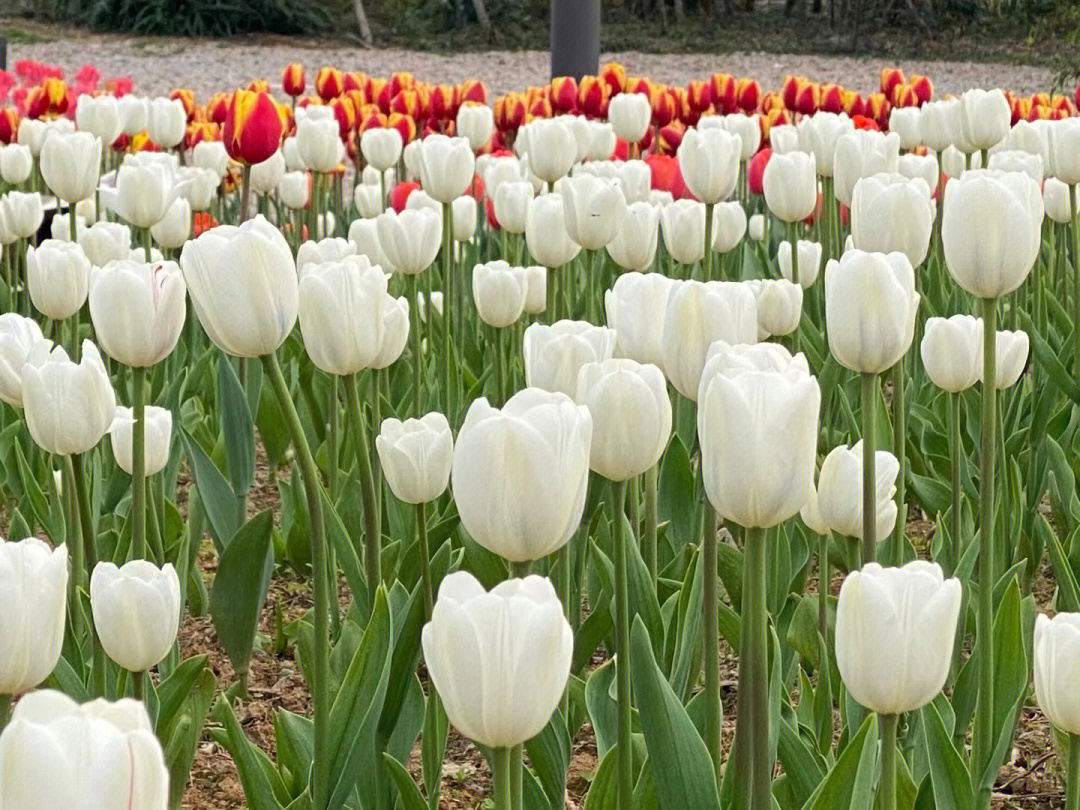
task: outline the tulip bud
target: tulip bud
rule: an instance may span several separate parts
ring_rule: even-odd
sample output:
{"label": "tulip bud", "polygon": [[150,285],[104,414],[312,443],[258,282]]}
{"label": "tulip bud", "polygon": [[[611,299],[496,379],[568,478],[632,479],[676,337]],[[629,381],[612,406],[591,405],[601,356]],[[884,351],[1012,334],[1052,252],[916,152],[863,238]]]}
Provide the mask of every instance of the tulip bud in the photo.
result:
{"label": "tulip bud", "polygon": [[725,253],[735,249],[742,240],[747,230],[747,217],[742,204],[737,201],[732,201],[716,205],[713,210],[713,243],[712,248],[714,252]]}
{"label": "tulip bud", "polygon": [[485,104],[471,103],[465,103],[459,108],[456,119],[456,132],[467,140],[471,149],[476,152],[484,148],[488,143],[494,130],[494,115],[492,109]]}
{"label": "tulip bud", "polygon": [[534,323],[525,330],[523,345],[523,354],[526,382],[529,387],[574,396],[579,370],[585,363],[602,361],[613,357],[616,335],[611,329],[590,324],[584,321],[561,320],[551,325]]}
{"label": "tulip bud", "polygon": [[51,239],[43,241],[38,248],[28,247],[26,254],[26,267],[27,281],[31,300],[37,310],[47,317],[57,320],[66,319],[78,311],[86,300],[90,267],[90,263],[78,244]]}
{"label": "tulip bud", "polygon": [[1040,613],[1036,618],[1034,634],[1034,686],[1037,703],[1042,711],[1054,726],[1069,734],[1080,734],[1080,702],[1075,688],[1078,656],[1080,656],[1080,613],[1059,613],[1052,618]]}
{"label": "tulip bud", "polygon": [[837,605],[836,626],[836,655],[840,674],[851,697],[867,709],[883,715],[894,715],[916,710],[930,702],[941,690],[948,676],[961,603],[961,583],[955,578],[945,580],[938,564],[917,560],[899,568],[884,568],[873,562],[848,575],[842,587]]}
{"label": "tulip bud", "polygon": [[920,266],[927,256],[935,215],[935,207],[923,180],[919,179],[910,180],[898,174],[878,174],[857,180],[851,201],[851,232],[855,247],[863,251],[886,253],[897,251],[903,253],[914,267]]}
{"label": "tulip bud", "polygon": [[94,270],[89,287],[89,306],[96,336],[107,354],[123,364],[134,367],[147,367],[155,365],[170,354],[178,341],[186,316],[186,285],[176,262],[153,264],[119,259]]}
{"label": "tulip bud", "polygon": [[20,185],[27,180],[33,167],[33,157],[28,147],[20,144],[10,144],[0,148],[0,175],[6,183],[13,185]]}
{"label": "tulip bud", "polygon": [[939,168],[936,156],[932,154],[923,155],[911,153],[899,156],[897,170],[899,174],[909,179],[922,179],[926,185],[928,193],[932,197],[936,191],[939,183]]}
{"label": "tulip bud", "polygon": [[268,93],[239,90],[233,96],[229,106],[223,132],[223,142],[230,157],[239,162],[250,165],[265,161],[280,147],[283,130],[282,120],[275,103]]}
{"label": "tulip bud", "polygon": [[36,192],[29,193],[10,191],[0,197],[0,221],[10,233],[12,242],[17,238],[26,239],[36,234],[43,220],[44,214],[40,194]]}
{"label": "tulip bud", "polygon": [[365,219],[373,219],[385,210],[385,204],[380,185],[362,184],[355,185],[353,194],[354,203],[360,216]]}
{"label": "tulip bud", "polygon": [[137,97],[130,93],[119,98],[119,117],[122,133],[129,136],[133,136],[146,129],[149,121],[149,101],[144,97]]}
{"label": "tulip bud", "polygon": [[446,489],[450,475],[453,457],[453,440],[449,424],[443,414],[434,412],[417,419],[411,418],[403,422],[393,418],[384,420],[375,444],[386,480],[395,497],[406,503],[415,504],[425,503],[439,498]]}
{"label": "tulip bud", "polygon": [[660,210],[660,220],[666,248],[673,259],[678,263],[690,265],[703,260],[705,249],[705,204],[693,200],[683,199],[666,206]]}
{"label": "tulip bud", "polygon": [[596,250],[606,245],[614,239],[623,223],[627,205],[617,182],[600,178],[590,174],[578,174],[565,179],[561,185],[565,225],[569,238],[586,250]]}
{"label": "tulip bud", "polygon": [[115,396],[107,373],[96,346],[88,340],[83,342],[81,363],[73,363],[61,347],[42,341],[33,346],[22,369],[23,403],[27,427],[34,441],[44,450],[60,456],[87,452],[97,444],[110,426],[115,412]]}
{"label": "tulip bud", "polygon": [[772,527],[796,515],[809,497],[815,461],[820,393],[818,382],[809,374],[804,356],[793,357],[780,345],[731,346],[723,342],[716,344],[703,370],[698,394],[698,436],[701,449],[701,467],[706,494],[719,515],[747,527]]}
{"label": "tulip bud", "polygon": [[117,171],[115,188],[103,187],[100,193],[104,204],[133,226],[141,228],[149,228],[161,220],[179,195],[174,176],[163,164],[147,162],[140,164],[125,164]]}
{"label": "tulip bud", "polygon": [[830,351],[840,364],[853,371],[863,373],[879,373],[893,367],[904,355],[912,343],[919,296],[915,291],[914,272],[910,261],[901,253],[867,253],[854,249],[844,253],[839,262],[830,262],[825,274],[826,321]]}
{"label": "tulip bud", "polygon": [[763,241],[765,237],[766,227],[766,221],[764,215],[760,214],[754,214],[749,218],[748,225],[748,233],[751,239],[755,241]]}
{"label": "tulip bud", "polygon": [[1043,188],[1043,196],[1046,216],[1056,223],[1066,224],[1071,222],[1071,201],[1073,197],[1072,188],[1056,178],[1048,177],[1045,181]]}
{"label": "tulip bud", "polygon": [[168,563],[160,569],[146,560],[134,560],[118,568],[110,562],[101,562],[93,570],[90,585],[90,596],[95,628],[107,655],[125,670],[138,673],[148,671],[167,656],[176,638],[181,608],[179,579],[172,565]]}
{"label": "tulip bud", "polygon": [[987,170],[968,172],[948,184],[943,208],[941,234],[945,260],[951,276],[966,291],[980,298],[997,298],[1019,288],[1031,270],[1041,248],[1041,231],[1044,209],[1039,186],[1029,176],[1015,173],[999,173]]}
{"label": "tulip bud", "polygon": [[846,113],[837,114],[820,112],[813,115],[802,118],[797,125],[798,132],[799,148],[814,155],[815,159],[815,167],[818,174],[824,177],[831,177],[834,173],[834,159],[838,140],[847,133],[854,131],[854,127]]}
{"label": "tulip bud", "polygon": [[301,96],[304,92],[306,85],[306,79],[303,64],[294,62],[289,64],[284,68],[282,76],[282,88],[286,94],[295,98]]}
{"label": "tulip bud", "polygon": [[964,92],[960,98],[961,126],[964,139],[971,145],[971,149],[966,151],[985,150],[994,146],[1006,137],[1011,123],[1011,110],[1003,92],[999,87],[989,91],[978,89],[971,89]]}
{"label": "tulip bud", "polygon": [[569,236],[564,212],[565,204],[563,195],[557,192],[531,198],[527,209],[525,234],[528,251],[539,263],[549,268],[558,268],[573,260],[578,254],[582,247]]}
{"label": "tulip bud", "polygon": [[757,339],[756,297],[750,288],[741,283],[682,281],[675,283],[667,301],[661,344],[662,368],[677,391],[695,402],[709,347],[716,341],[723,341],[731,345],[756,343]]}
{"label": "tulip bud", "polygon": [[540,264],[524,268],[526,283],[526,296],[524,308],[524,312],[534,315],[542,314],[547,308],[547,279],[548,269]]}
{"label": "tulip bud", "polygon": [[186,243],[181,254],[180,265],[191,296],[194,309],[204,330],[214,343],[228,354],[244,357],[259,357],[274,352],[288,336],[296,322],[298,303],[298,284],[295,262],[287,242],[281,232],[260,215],[238,226],[219,226]]}
{"label": "tulip bud", "polygon": [[297,268],[302,274],[308,264],[319,264],[339,262],[356,253],[355,245],[348,240],[338,237],[330,237],[319,240],[310,240],[302,243],[297,252]]}
{"label": "tulip bud", "polygon": [[200,141],[193,149],[192,159],[195,167],[214,171],[219,179],[223,178],[228,168],[229,155],[221,141]]}
{"label": "tulip bud", "polygon": [[758,340],[764,340],[771,336],[781,336],[790,334],[798,328],[801,317],[803,297],[803,288],[785,279],[776,280],[772,279],[761,280],[757,279],[746,282],[755,294],[758,323]]}
{"label": "tulip bud", "polygon": [[672,411],[664,377],[658,366],[641,364],[631,359],[609,359],[581,365],[576,384],[576,400],[587,407],[592,417],[593,429],[589,464],[593,471],[611,481],[626,481],[651,469],[659,460],[669,440],[672,426]]}
{"label": "tulip bud", "polygon": [[881,173],[896,173],[898,168],[900,139],[897,134],[891,133],[887,135],[869,130],[856,130],[847,133],[838,139],[834,158],[835,190],[835,198],[846,205],[851,205],[855,185],[859,179]]}
{"label": "tulip bud", "polygon": [[608,117],[613,129],[618,137],[631,144],[636,144],[644,138],[649,126],[651,114],[651,109],[648,97],[638,93],[620,93],[612,98],[608,106]]}
{"label": "tulip bud", "polygon": [[98,184],[101,160],[101,142],[93,134],[82,132],[50,136],[43,144],[40,155],[40,169],[45,181],[57,197],[66,202],[77,202],[92,196]]}
{"label": "tulip bud", "polygon": [[[996,372],[995,381],[997,390],[1004,390],[1014,385],[1019,379],[1027,364],[1029,349],[1029,337],[1025,331],[998,331],[996,335],[995,350]],[[982,381],[982,370],[983,364],[980,352],[979,371],[979,380]],[[979,331],[980,348],[982,341],[982,324],[980,318]]]}
{"label": "tulip bud", "polygon": [[[441,584],[431,620],[423,629],[422,640],[425,661],[432,681],[445,706],[449,722],[465,736],[487,747],[505,748],[521,744],[542,732],[557,708],[569,677],[574,637],[550,580],[537,576],[504,581],[488,593],[472,575],[463,571],[448,575]],[[476,643],[462,643],[467,638]]]}
{"label": "tulip bud", "polygon": [[685,134],[677,152],[680,170],[688,188],[697,199],[704,203],[718,203],[728,198],[734,190],[738,177],[742,146],[735,136],[722,129],[690,129]]}
{"label": "tulip bud", "polygon": [[1053,173],[1053,164],[1051,157],[1049,140],[1052,127],[1045,129],[1025,120],[1021,120],[1012,126],[1003,143],[1007,149],[1027,152],[1041,157],[1047,173]]}
{"label": "tulip bud", "polygon": [[183,139],[187,122],[187,114],[183,104],[180,100],[161,97],[152,100],[149,105],[148,128],[151,139],[163,149],[170,149],[180,144]]}
{"label": "tulip bud", "polygon": [[532,185],[526,181],[511,181],[500,183],[495,190],[493,200],[495,217],[501,229],[509,233],[521,234],[525,232],[529,206],[533,196]]}
{"label": "tulip bud", "polygon": [[[71,242],[70,212],[65,214],[55,214],[50,224],[50,238],[59,242]],[[85,219],[81,216],[76,215],[76,241],[84,233],[87,227]]]}
{"label": "tulip bud", "polygon": [[568,123],[559,119],[535,119],[520,129],[515,144],[519,144],[522,151],[527,154],[531,170],[545,183],[552,184],[566,175],[577,158],[577,141]]}
{"label": "tulip bud", "polygon": [[[844,445],[834,448],[826,457],[822,464],[817,487],[818,506],[821,516],[832,531],[844,536],[863,540],[862,506],[863,502],[862,469],[864,451],[861,440],[851,447]],[[897,505],[894,500],[899,464],[895,456],[888,451],[878,450],[875,454],[875,542],[879,542],[891,536],[897,516]]]}
{"label": "tulip bud", "polygon": [[[478,544],[514,563],[542,558],[562,548],[576,531],[584,509],[588,478],[592,421],[587,407],[575,405],[567,395],[528,388],[516,393],[500,411],[491,407],[484,397],[472,402],[456,443],[451,478],[454,499],[464,528]],[[530,470],[544,469],[543,487]]]}
{"label": "tulip bud", "polygon": [[334,170],[343,160],[345,151],[339,136],[337,122],[333,119],[320,119],[306,118],[297,125],[296,142],[300,157],[306,167],[314,171],[326,173]]}
{"label": "tulip bud", "polygon": [[626,270],[643,272],[651,268],[655,257],[658,240],[658,225],[660,214],[656,207],[646,202],[635,202],[627,206],[620,229],[615,237],[606,246],[606,251],[614,262]]}
{"label": "tulip bud", "polygon": [[925,325],[925,332],[920,348],[923,365],[932,382],[940,388],[951,393],[958,393],[969,388],[981,379],[982,363],[982,321],[969,315],[955,315],[949,318],[928,318]]}
{"label": "tulip bud", "polygon": [[786,154],[797,151],[800,149],[798,130],[793,124],[779,124],[771,127],[768,131],[770,146],[774,154]]}
{"label": "tulip bud", "polygon": [[391,211],[386,211],[375,220],[379,243],[392,269],[405,275],[416,275],[429,267],[435,259],[441,244],[441,217],[429,209],[406,209],[399,214]]}
{"label": "tulip bud", "polygon": [[[821,243],[805,240],[797,240],[797,257],[798,283],[804,290],[810,288],[816,281],[819,275],[822,256],[822,247]],[[795,277],[794,268],[792,264],[792,247],[790,242],[786,241],[778,244],[777,262],[783,278],[789,281],[794,281]]]}
{"label": "tulip bud", "polygon": [[528,292],[528,285],[525,269],[520,267],[512,267],[502,259],[484,264],[478,264],[474,266],[472,278],[473,296],[480,319],[485,323],[496,328],[505,328],[516,322],[523,312]]}
{"label": "tulip bud", "polygon": [[384,171],[396,165],[401,156],[403,145],[402,137],[399,131],[392,127],[377,127],[365,131],[360,140],[361,151],[368,164],[379,170]]}
{"label": "tulip bud", "polygon": [[817,203],[817,188],[816,165],[814,156],[798,151],[787,154],[773,154],[764,171],[763,182],[764,196],[770,211],[781,220],[788,222],[800,222],[812,213]]}
{"label": "tulip bud", "polygon": [[[0,591],[0,609],[5,620],[0,624],[0,645],[5,651],[0,663],[0,695],[16,696],[35,688],[51,674],[59,660],[64,637],[66,599],[68,578],[68,545],[52,549],[40,539],[30,538],[17,542],[6,542],[0,539],[0,579],[5,585]],[[11,785],[4,779],[4,766],[0,763],[0,784],[6,802],[13,797]],[[41,794],[35,794],[27,806],[36,806]],[[4,749],[4,737],[0,734],[0,752]],[[4,319],[13,315],[9,313],[0,317]]]}
{"label": "tulip bud", "polygon": [[103,145],[110,145],[120,136],[122,129],[119,101],[112,95],[93,96],[87,92],[78,96],[75,119],[79,130],[96,135]]}
{"label": "tulip bud", "polygon": [[477,201],[473,196],[466,194],[459,197],[452,202],[452,222],[453,230],[452,235],[455,242],[464,243],[471,241],[477,229]]}
{"label": "tulip bud", "polygon": [[410,328],[408,300],[404,297],[394,298],[387,294],[383,306],[383,338],[377,355],[370,366],[375,369],[384,369],[393,364],[400,356],[404,349],[408,339]]}

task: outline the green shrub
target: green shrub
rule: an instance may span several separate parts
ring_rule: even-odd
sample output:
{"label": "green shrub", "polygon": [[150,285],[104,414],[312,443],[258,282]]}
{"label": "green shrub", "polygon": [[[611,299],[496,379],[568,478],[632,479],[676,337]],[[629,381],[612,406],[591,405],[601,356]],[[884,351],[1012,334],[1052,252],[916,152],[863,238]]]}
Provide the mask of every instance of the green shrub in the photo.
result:
{"label": "green shrub", "polygon": [[66,18],[98,30],[150,34],[190,36],[225,36],[256,31],[279,33],[309,33],[330,29],[330,18],[321,7],[306,0],[88,0],[67,0]]}

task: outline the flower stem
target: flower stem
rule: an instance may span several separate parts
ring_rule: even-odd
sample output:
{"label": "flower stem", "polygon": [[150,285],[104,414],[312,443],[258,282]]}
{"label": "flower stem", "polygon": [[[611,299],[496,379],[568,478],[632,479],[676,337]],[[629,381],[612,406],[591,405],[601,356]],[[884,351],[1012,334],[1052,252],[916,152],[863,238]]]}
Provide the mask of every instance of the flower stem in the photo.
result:
{"label": "flower stem", "polygon": [[132,432],[132,537],[132,559],[144,559],[146,554],[146,487],[145,464],[145,423],[146,369],[142,367],[132,367],[132,406],[134,422]]}
{"label": "flower stem", "polygon": [[[443,203],[444,232],[443,237],[443,290],[442,339],[444,372],[443,403],[444,412],[450,415],[451,390],[456,383],[451,356],[451,315],[453,308],[453,274],[454,270],[453,253],[453,206],[449,203]],[[429,300],[429,317],[434,317],[434,308]]]}
{"label": "flower stem", "polygon": [[506,343],[504,337],[505,329],[494,328],[494,348],[496,356],[496,403],[501,408],[505,403],[507,398],[506,371]]}
{"label": "flower stem", "polygon": [[705,241],[704,252],[704,269],[705,281],[715,281],[713,273],[714,262],[713,239],[713,220],[714,204],[710,203],[705,203],[705,214],[704,237]]}
{"label": "flower stem", "polygon": [[426,521],[426,504],[422,502],[415,505],[416,529],[421,572],[421,578],[424,595],[425,617],[426,622],[431,619],[433,607],[433,588],[431,579],[428,537]]}
{"label": "flower stem", "polygon": [[492,775],[494,806],[494,810],[511,810],[510,759],[510,748],[495,748],[492,753]]}
{"label": "flower stem", "polygon": [[510,797],[512,810],[523,810],[523,771],[524,767],[523,760],[523,743],[511,747],[509,756],[510,786]]}
{"label": "flower stem", "polygon": [[145,699],[145,687],[144,678],[146,677],[145,673],[131,671],[130,675],[132,687],[132,697],[142,703]]}
{"label": "flower stem", "polygon": [[10,718],[11,710],[11,695],[0,694],[0,732],[2,732],[6,726]]}
{"label": "flower stem", "polygon": [[705,742],[711,756],[718,786],[721,780],[722,748],[722,710],[720,689],[718,619],[718,559],[716,514],[709,500],[704,498],[702,526],[701,563],[703,570],[703,622],[706,714],[705,723]]}
{"label": "flower stem", "polygon": [[305,434],[276,355],[272,353],[260,358],[287,423],[304,481],[308,504],[311,532],[312,567],[315,593],[313,622],[314,626],[314,660],[312,676],[312,688],[314,731],[312,785],[312,810],[325,810],[327,803],[327,768],[330,697],[329,686],[329,637],[328,633],[330,602],[329,583],[325,575],[327,554],[320,477]]}
{"label": "flower stem", "polygon": [[861,405],[863,425],[862,448],[863,452],[862,467],[862,565],[876,561],[876,492],[875,451],[878,384],[878,375],[874,373],[863,373],[861,377]]}
{"label": "flower stem", "polygon": [[974,728],[971,771],[976,793],[975,808],[988,807],[991,786],[979,782],[992,754],[994,691],[994,652],[992,643],[995,533],[994,518],[994,502],[996,435],[996,331],[997,299],[981,299],[983,326],[983,365],[980,473],[980,544],[978,562],[979,569],[977,619],[977,643],[979,687]]}
{"label": "flower stem", "polygon": [[[902,356],[895,366],[893,372],[893,400],[894,454],[897,458],[899,467],[896,483],[896,491],[897,517],[894,528],[894,536],[896,553],[902,555],[906,518],[906,417],[904,401],[905,381],[904,359]],[[903,557],[898,557],[894,562],[898,562]]]}
{"label": "flower stem", "polygon": [[[240,222],[243,223],[249,218],[250,212],[251,182],[250,183],[251,167],[249,164],[243,164],[241,172],[241,197]],[[312,238],[316,238],[313,233]],[[147,261],[150,261],[148,256]]]}
{"label": "flower stem", "polygon": [[881,744],[881,772],[878,793],[878,802],[877,807],[881,810],[897,810],[897,771],[896,748],[897,731],[900,715],[879,715]]}
{"label": "flower stem", "polygon": [[617,729],[617,764],[618,810],[630,810],[632,801],[631,693],[630,674],[630,630],[627,540],[624,529],[624,510],[627,485],[625,481],[611,482],[611,510],[613,525],[615,576],[616,631]]}
{"label": "flower stem", "polygon": [[[1069,738],[1067,773],[1067,790],[1065,810],[1080,810],[1080,735],[1072,734]],[[0,706],[0,729],[3,729],[3,721],[2,706]]]}
{"label": "flower stem", "polygon": [[950,524],[950,550],[949,570],[950,576],[956,569],[960,560],[961,546],[960,534],[961,524],[962,497],[960,468],[961,464],[961,437],[960,433],[961,399],[959,394],[953,392],[949,397],[949,435],[950,469],[952,496],[952,508]]}
{"label": "flower stem", "polygon": [[[83,458],[80,453],[68,457],[70,461],[75,492],[75,501],[77,505],[84,548],[84,556],[87,575],[91,574],[97,562],[97,551]],[[92,694],[99,697],[105,695],[105,658],[96,629],[91,621],[92,675]]]}
{"label": "flower stem", "polygon": [[827,532],[819,537],[818,560],[819,572],[818,595],[819,600],[818,613],[818,630],[827,645],[828,639],[828,625],[827,621],[828,613],[828,600],[830,584],[830,565],[828,556],[829,542],[829,533]]}
{"label": "flower stem", "polygon": [[739,675],[739,688],[748,690],[747,702],[748,716],[744,729],[750,732],[749,746],[744,745],[740,752],[748,769],[749,810],[771,810],[771,772],[769,760],[768,648],[768,615],[766,601],[767,573],[765,529],[746,526],[744,560],[742,608],[742,652]]}
{"label": "flower stem", "polygon": [[[344,380],[347,414],[353,431],[360,484],[360,491],[364,514],[365,552],[364,556],[366,581],[369,593],[367,601],[369,610],[373,604],[375,591],[381,582],[381,541],[379,525],[378,505],[372,467],[367,427],[361,411],[355,375],[347,375]],[[373,378],[370,385],[377,386],[377,380]]]}
{"label": "flower stem", "polygon": [[1070,188],[1070,194],[1072,218],[1071,229],[1073,250],[1072,255],[1072,260],[1074,271],[1073,319],[1074,355],[1074,375],[1080,374],[1080,203],[1077,199],[1077,195],[1080,191],[1080,183]]}
{"label": "flower stem", "polygon": [[[412,415],[418,418],[421,414],[421,400],[422,364],[419,310],[419,275],[409,275],[409,291],[412,305],[416,310],[409,336],[412,349],[412,366],[413,386]],[[432,309],[430,300],[426,301],[429,311],[429,316]]]}
{"label": "flower stem", "polygon": [[653,587],[656,587],[658,572],[657,545],[657,531],[658,515],[657,511],[658,491],[658,476],[659,462],[646,471],[644,482],[644,503],[645,533],[644,554],[646,565],[650,573]]}

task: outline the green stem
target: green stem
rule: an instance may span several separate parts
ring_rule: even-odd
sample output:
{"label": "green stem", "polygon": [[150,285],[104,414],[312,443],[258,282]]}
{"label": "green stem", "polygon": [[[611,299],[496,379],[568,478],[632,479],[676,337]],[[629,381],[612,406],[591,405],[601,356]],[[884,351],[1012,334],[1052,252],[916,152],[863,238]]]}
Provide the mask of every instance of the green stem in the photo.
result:
{"label": "green stem", "polygon": [[421,571],[421,578],[424,594],[425,620],[431,620],[433,606],[433,589],[431,577],[428,537],[426,521],[426,504],[422,502],[415,505],[416,530]]}
{"label": "green stem", "polygon": [[615,575],[616,631],[617,727],[618,757],[617,762],[618,810],[630,810],[632,803],[631,693],[630,674],[630,627],[627,540],[624,529],[624,511],[627,485],[625,481],[611,482],[611,513],[613,524]]}
{"label": "green stem", "polygon": [[879,715],[881,743],[881,772],[878,793],[878,810],[897,810],[897,763],[896,750],[897,731],[900,715]]}
{"label": "green stem", "polygon": [[[1067,773],[1067,792],[1065,810],[1080,810],[1080,735],[1072,734],[1069,738]],[[3,728],[2,706],[0,706],[0,729]]]}
{"label": "green stem", "polygon": [[[442,356],[444,367],[443,407],[445,413],[453,417],[450,410],[451,392],[456,383],[451,360],[451,315],[453,308],[453,210],[451,203],[443,203],[444,232],[443,247],[443,279]],[[430,306],[429,318],[434,316],[434,307]]]}
{"label": "green stem", "polygon": [[510,797],[512,810],[523,810],[523,772],[524,768],[523,757],[524,753],[523,744],[517,744],[510,749],[509,763],[510,775]]}
{"label": "green stem", "polygon": [[749,810],[771,810],[771,771],[769,759],[768,650],[768,615],[766,601],[767,571],[765,530],[757,527],[746,527],[745,551],[743,579],[742,652],[740,667],[740,688],[748,689],[747,707],[749,712],[747,727],[752,729],[749,746],[740,750],[749,771]]}
{"label": "green stem", "polygon": [[645,520],[644,543],[644,555],[646,564],[651,576],[652,584],[655,590],[658,573],[657,542],[657,534],[658,514],[657,510],[658,492],[658,476],[659,462],[645,472],[644,487],[644,516]]}
{"label": "green stem", "polygon": [[949,435],[950,469],[952,496],[952,508],[950,524],[950,574],[955,571],[960,559],[961,549],[961,539],[960,535],[961,525],[962,498],[960,469],[961,465],[961,439],[960,430],[961,408],[961,396],[957,393],[948,394],[950,399],[949,408]]}
{"label": "green stem", "polygon": [[[904,360],[903,356],[895,366],[893,372],[893,395],[894,451],[899,467],[896,483],[896,492],[897,516],[894,528],[895,546],[898,554],[902,554],[906,517],[906,415],[904,403],[905,379]],[[898,562],[902,558],[898,557],[894,562]]]}
{"label": "green stem", "polygon": [[862,448],[863,452],[862,467],[862,565],[876,561],[876,493],[875,450],[878,385],[878,374],[864,372],[861,376],[861,404],[863,424]]}
{"label": "green stem", "polygon": [[718,559],[716,514],[709,500],[705,497],[702,512],[702,538],[703,594],[703,622],[706,714],[705,721],[705,742],[713,762],[717,783],[721,784],[722,766],[722,709],[720,689],[718,614]]}
{"label": "green stem", "polygon": [[146,517],[145,428],[146,369],[142,367],[132,367],[132,406],[134,422],[132,432],[132,559],[144,559],[146,554]]}
{"label": "green stem", "polygon": [[327,578],[319,574],[326,570],[327,554],[320,477],[308,442],[275,353],[260,358],[287,423],[304,481],[310,518],[312,565],[315,595],[314,603],[314,660],[311,677],[314,729],[312,787],[312,810],[325,810],[327,805],[328,775],[327,768],[330,697],[329,682],[329,623],[330,597]]}
{"label": "green stem", "polygon": [[[411,304],[416,310],[416,315],[411,326],[409,338],[412,350],[412,366],[413,388],[412,415],[418,418],[421,414],[421,402],[422,362],[420,332],[421,326],[419,316],[419,275],[409,275],[409,288]],[[429,299],[426,303],[429,309],[433,308]],[[432,315],[429,310],[428,317]]]}
{"label": "green stem", "polygon": [[1074,375],[1080,375],[1080,201],[1075,197],[1080,191],[1080,184],[1070,187],[1070,194],[1072,218],[1071,228],[1073,249],[1072,256],[1074,285],[1073,304]]}
{"label": "green stem", "polygon": [[[247,220],[250,214],[250,207],[251,185],[250,181],[251,169],[251,165],[245,164],[242,167],[241,182],[241,197],[240,220],[241,223]],[[312,238],[316,238],[313,233]]]}
{"label": "green stem", "polygon": [[827,632],[828,600],[830,584],[830,565],[828,556],[829,542],[829,533],[827,532],[819,537],[818,557],[819,573],[818,596],[819,600],[818,611],[818,630],[827,645],[828,637]]}
{"label": "green stem", "polygon": [[[91,574],[97,562],[96,541],[86,479],[83,454],[69,455],[84,548],[84,556],[87,574]],[[105,656],[95,627],[91,625],[92,665],[92,694],[99,697],[105,695]]]}
{"label": "green stem", "polygon": [[504,748],[497,748],[492,750],[492,775],[494,806],[494,810],[511,810],[511,784],[510,761],[510,749]]}
{"label": "green stem", "polygon": [[704,228],[705,244],[704,260],[705,278],[706,281],[713,281],[714,254],[712,241],[714,203],[705,203],[705,224]]}
{"label": "green stem", "polygon": [[130,672],[132,688],[132,697],[142,703],[145,699],[145,685],[144,678],[147,676],[142,672]]}
{"label": "green stem", "polygon": [[505,403],[507,398],[506,373],[506,342],[504,336],[506,329],[493,328],[495,334],[493,343],[496,356],[496,396],[497,406],[501,408]]}
{"label": "green stem", "polygon": [[10,718],[11,710],[11,695],[0,694],[0,732],[2,732],[6,726]]}
{"label": "green stem", "polygon": [[336,375],[331,375],[331,384],[328,408],[329,466],[328,473],[328,487],[331,500],[336,504],[339,491],[339,462],[340,458],[339,401],[340,378]]}
{"label": "green stem", "polygon": [[992,755],[994,691],[994,651],[992,642],[994,570],[994,502],[996,435],[996,336],[997,302],[995,298],[981,299],[983,323],[983,351],[984,357],[982,392],[980,477],[980,544],[978,560],[979,569],[977,619],[977,642],[979,686],[974,730],[971,771],[976,791],[976,808],[988,806],[991,787],[980,782]]}
{"label": "green stem", "polygon": [[[344,380],[347,412],[354,436],[363,511],[365,539],[365,574],[369,592],[367,601],[369,610],[374,601],[374,594],[381,581],[381,551],[378,506],[370,453],[370,444],[366,423],[362,416],[355,375],[347,375]],[[377,380],[373,378],[370,385],[377,386]]]}

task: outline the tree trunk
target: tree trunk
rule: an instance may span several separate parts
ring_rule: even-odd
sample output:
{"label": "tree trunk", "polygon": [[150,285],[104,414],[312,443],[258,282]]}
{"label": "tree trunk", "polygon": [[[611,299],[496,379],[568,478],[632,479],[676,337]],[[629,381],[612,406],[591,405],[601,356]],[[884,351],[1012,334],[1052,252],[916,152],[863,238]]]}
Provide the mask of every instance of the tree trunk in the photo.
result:
{"label": "tree trunk", "polygon": [[674,0],[673,4],[674,14],[676,21],[681,21],[684,16],[684,5],[683,0]]}
{"label": "tree trunk", "polygon": [[361,37],[366,46],[372,46],[373,40],[371,29],[363,4],[363,0],[353,0],[354,11],[358,27],[360,31]]}
{"label": "tree trunk", "polygon": [[473,5],[476,16],[479,23],[484,32],[490,32],[491,28],[491,23],[485,7],[484,0],[472,0]]}

